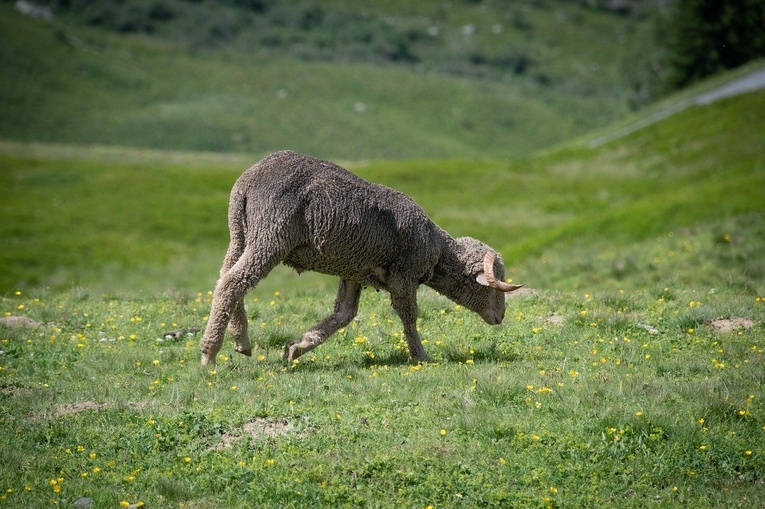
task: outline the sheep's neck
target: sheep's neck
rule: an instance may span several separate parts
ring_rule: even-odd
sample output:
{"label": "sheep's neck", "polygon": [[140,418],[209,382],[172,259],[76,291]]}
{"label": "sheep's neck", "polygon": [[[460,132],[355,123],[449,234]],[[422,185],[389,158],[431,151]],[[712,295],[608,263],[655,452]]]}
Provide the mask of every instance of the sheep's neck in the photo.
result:
{"label": "sheep's neck", "polygon": [[445,244],[438,262],[434,268],[432,277],[425,284],[450,299],[454,294],[454,287],[460,279],[460,274],[462,270],[456,250],[456,244],[453,238],[446,234]]}

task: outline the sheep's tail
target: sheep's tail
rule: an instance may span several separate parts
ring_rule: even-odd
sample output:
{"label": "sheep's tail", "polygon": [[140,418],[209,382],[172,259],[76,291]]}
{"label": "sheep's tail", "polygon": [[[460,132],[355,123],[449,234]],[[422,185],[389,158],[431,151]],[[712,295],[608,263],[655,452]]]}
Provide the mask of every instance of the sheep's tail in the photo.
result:
{"label": "sheep's tail", "polygon": [[238,192],[234,190],[231,195],[228,212],[228,223],[230,235],[230,242],[221,272],[221,275],[230,269],[239,259],[242,255],[244,251],[246,243],[246,214],[247,198],[245,193]]}

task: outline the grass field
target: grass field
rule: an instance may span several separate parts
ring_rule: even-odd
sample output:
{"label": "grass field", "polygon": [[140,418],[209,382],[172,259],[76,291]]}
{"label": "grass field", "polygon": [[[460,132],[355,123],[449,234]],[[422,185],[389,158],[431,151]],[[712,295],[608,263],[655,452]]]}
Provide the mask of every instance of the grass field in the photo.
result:
{"label": "grass field", "polygon": [[0,504],[12,507],[69,507],[81,497],[93,499],[95,507],[388,507],[646,507],[756,507],[765,500],[761,474],[765,466],[765,407],[763,403],[763,329],[765,297],[691,290],[678,286],[651,291],[544,291],[510,300],[506,324],[495,329],[430,291],[422,291],[419,327],[434,362],[409,365],[400,326],[382,294],[365,293],[358,320],[289,369],[280,360],[281,344],[326,314],[332,296],[312,288],[291,288],[247,299],[257,347],[253,358],[238,357],[227,344],[215,370],[198,367],[197,337],[165,340],[163,331],[203,325],[211,301],[208,293],[177,292],[164,297],[114,298],[82,289],[65,292],[10,295],[0,301],[2,312],[52,323],[39,329],[2,329],[2,416]]}
{"label": "grass field", "polygon": [[[420,291],[419,328],[433,363],[410,364],[399,322],[383,293],[364,292],[357,320],[291,367],[281,362],[282,345],[328,314],[336,282],[321,276],[276,270],[246,300],[255,350],[252,358],[237,356],[227,341],[215,369],[199,367],[198,332],[167,338],[165,332],[204,328],[213,286],[226,245],[225,212],[231,183],[256,158],[252,156],[0,141],[0,383],[0,507],[546,507],[759,507],[765,505],[765,362],[765,223],[762,191],[765,187],[765,93],[758,92],[691,109],[604,146],[589,149],[586,140],[517,160],[424,160],[350,162],[353,172],[409,193],[451,234],[478,236],[503,252],[512,280],[525,283],[531,291],[509,300],[505,323],[495,328],[426,288]],[[26,328],[7,322],[22,316],[34,321]]]}

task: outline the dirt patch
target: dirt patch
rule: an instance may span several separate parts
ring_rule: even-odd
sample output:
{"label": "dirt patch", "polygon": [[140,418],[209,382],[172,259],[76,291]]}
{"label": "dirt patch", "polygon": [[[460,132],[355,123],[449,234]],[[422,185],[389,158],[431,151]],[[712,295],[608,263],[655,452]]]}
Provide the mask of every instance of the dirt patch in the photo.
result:
{"label": "dirt patch", "polygon": [[47,412],[34,414],[30,414],[29,418],[34,421],[40,420],[49,416],[49,415],[55,418],[74,414],[90,410],[100,411],[108,408],[108,404],[104,403],[99,403],[92,401],[82,401],[84,402],[66,403],[58,404],[54,406],[50,414]]}
{"label": "dirt patch", "polygon": [[265,437],[269,437],[285,435],[290,431],[291,427],[290,423],[285,419],[279,419],[274,421],[260,418],[256,418],[247,422],[242,426],[231,432],[224,433],[221,437],[220,442],[207,449],[209,451],[226,449],[235,443],[248,436],[255,440],[259,440]]}
{"label": "dirt patch", "polygon": [[538,295],[538,291],[531,288],[523,287],[515,291],[505,294],[505,299],[509,299],[519,297],[525,297],[534,296]]}
{"label": "dirt patch", "polygon": [[736,330],[745,329],[749,329],[753,327],[755,323],[753,320],[747,318],[733,317],[734,318],[716,319],[704,322],[715,330],[715,331],[723,333],[731,332]]}
{"label": "dirt patch", "polygon": [[[83,401],[72,403],[62,403],[54,406],[50,416],[54,418],[76,414],[85,411],[99,411],[108,409],[110,405],[106,403],[100,403],[93,401]],[[132,402],[127,405],[136,410],[140,410],[149,405],[144,402]],[[46,413],[29,414],[30,420],[38,420],[46,418],[50,415]]]}
{"label": "dirt patch", "polygon": [[0,318],[0,326],[4,326],[10,328],[27,328],[36,329],[47,325],[42,323],[31,319],[25,316],[8,316]]}
{"label": "dirt patch", "polygon": [[549,316],[540,318],[543,323],[545,324],[549,324],[561,326],[565,323],[565,319],[563,316],[559,315],[553,315]]}
{"label": "dirt patch", "polygon": [[59,417],[89,410],[94,410],[98,411],[108,408],[108,404],[104,403],[99,403],[91,401],[85,401],[83,402],[69,403],[59,404],[55,406],[53,413],[54,417]]}

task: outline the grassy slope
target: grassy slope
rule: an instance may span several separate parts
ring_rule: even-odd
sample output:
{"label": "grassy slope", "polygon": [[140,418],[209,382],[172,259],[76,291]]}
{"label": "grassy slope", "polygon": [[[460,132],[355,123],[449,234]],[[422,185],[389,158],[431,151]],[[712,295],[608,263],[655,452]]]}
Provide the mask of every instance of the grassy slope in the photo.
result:
{"label": "grassy slope", "polygon": [[[616,69],[622,48],[612,40],[630,36],[629,23],[621,18],[583,11],[574,21],[554,22],[554,11],[531,9],[528,16],[538,28],[530,50],[554,84],[542,87],[527,78],[506,82],[452,77],[391,66],[371,66],[302,61],[286,56],[260,56],[232,51],[189,52],[181,44],[144,36],[120,36],[57,21],[45,22],[21,16],[8,5],[0,5],[0,63],[4,70],[0,83],[0,138],[71,143],[89,143],[195,150],[266,152],[287,147],[337,159],[405,159],[413,157],[517,157],[561,141],[622,115],[625,101],[619,96]],[[491,14],[466,6],[464,19],[480,27],[475,37],[490,38]],[[509,32],[496,41],[483,41],[480,47],[499,48],[512,43]],[[453,26],[455,51],[464,51],[458,26]],[[363,114],[356,111],[357,102],[365,105]]]}
{"label": "grassy slope", "polygon": [[[759,244],[762,238],[762,190],[765,183],[763,121],[758,113],[765,105],[765,92],[757,93],[733,98],[705,107],[696,107],[606,146],[603,150],[571,149],[532,159],[531,171],[537,176],[540,172],[554,178],[563,189],[577,189],[568,199],[555,195],[567,212],[578,209],[582,212],[560,223],[557,227],[530,236],[515,246],[508,246],[510,253],[516,248],[519,256],[528,256],[535,248],[549,259],[556,258],[555,251],[567,253],[570,246],[600,261],[588,267],[587,277],[596,277],[595,281],[586,282],[581,276],[568,281],[583,286],[608,280],[611,276],[604,267],[627,255],[624,248],[633,242],[650,241],[679,229],[705,237],[711,249],[722,238],[731,218],[750,214],[751,228],[744,238],[735,239],[738,246],[746,250],[746,245]],[[763,258],[753,251],[740,255],[748,260],[747,274],[755,282],[763,276]],[[666,277],[652,272],[649,267],[639,264],[626,282],[634,284]],[[685,284],[710,285],[717,277],[688,270],[678,274]],[[544,262],[537,266],[537,275],[550,274],[551,266]]]}
{"label": "grassy slope", "polygon": [[[734,219],[746,217],[746,232],[729,247],[747,259],[736,279],[742,284],[754,284],[763,272],[762,259],[753,247],[761,244],[758,216],[763,213],[760,191],[763,187],[763,121],[761,117],[765,94],[758,92],[690,110],[600,148],[566,148],[514,163],[447,161],[380,162],[355,168],[360,175],[410,193],[439,224],[455,235],[472,235],[499,248],[513,269],[513,276],[537,287],[611,286],[616,275],[621,284],[643,287],[676,278],[701,287],[726,276],[724,268],[700,275],[690,265],[654,267],[633,246],[643,241],[645,252],[653,252],[659,237],[690,227],[709,242],[698,240],[715,254],[715,243]],[[0,192],[4,243],[2,291],[39,286],[67,287],[73,284],[128,290],[154,290],[176,286],[200,290],[211,287],[226,243],[225,214],[228,191],[235,178],[252,160],[245,157],[194,155],[104,149],[76,151],[48,145],[22,156],[18,145],[4,144]],[[572,265],[571,253],[578,254]]]}

